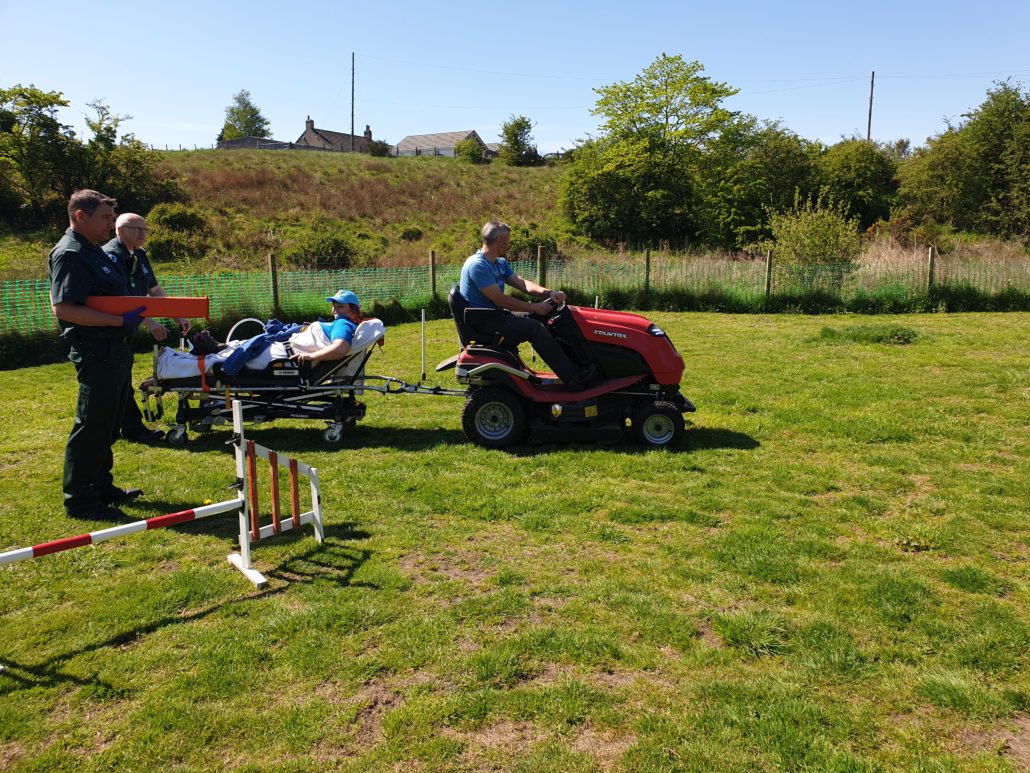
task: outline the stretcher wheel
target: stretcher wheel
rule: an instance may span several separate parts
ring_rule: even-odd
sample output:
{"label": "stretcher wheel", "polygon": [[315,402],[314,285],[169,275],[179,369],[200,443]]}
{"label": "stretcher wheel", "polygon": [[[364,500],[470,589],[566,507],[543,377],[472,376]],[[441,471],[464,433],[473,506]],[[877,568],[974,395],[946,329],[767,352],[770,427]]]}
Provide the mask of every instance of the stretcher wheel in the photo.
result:
{"label": "stretcher wheel", "polygon": [[632,430],[636,438],[645,445],[657,448],[664,448],[672,446],[682,437],[685,424],[681,413],[673,404],[663,401],[656,401],[651,403],[646,403],[638,407],[632,415]]}
{"label": "stretcher wheel", "polygon": [[169,430],[166,436],[166,440],[171,447],[184,447],[187,442],[187,431],[185,426],[178,425]]}
{"label": "stretcher wheel", "polygon": [[476,389],[469,395],[462,413],[462,424],[465,435],[471,441],[482,447],[494,449],[503,448],[516,444],[524,437],[527,427],[526,412],[521,399],[506,388],[502,387],[486,387]]}
{"label": "stretcher wheel", "polygon": [[343,436],[343,425],[339,424],[332,424],[323,432],[323,439],[326,444],[331,445],[338,445],[342,442]]}

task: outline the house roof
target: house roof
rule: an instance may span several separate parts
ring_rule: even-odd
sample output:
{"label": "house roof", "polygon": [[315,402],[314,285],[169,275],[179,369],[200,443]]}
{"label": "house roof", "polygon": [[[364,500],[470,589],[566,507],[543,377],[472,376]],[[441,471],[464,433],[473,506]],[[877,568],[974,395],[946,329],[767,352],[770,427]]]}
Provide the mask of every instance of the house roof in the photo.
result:
{"label": "house roof", "polygon": [[417,148],[423,149],[436,148],[452,148],[459,142],[473,137],[482,141],[474,130],[459,131],[414,135],[410,135],[402,139],[396,146],[398,151],[413,150]]}
{"label": "house roof", "polygon": [[[352,135],[347,133],[317,128],[313,128],[314,133],[333,146],[338,146],[349,145]],[[356,141],[364,141],[365,137],[361,135],[353,135]],[[298,138],[297,142],[301,142],[305,139],[306,131]]]}

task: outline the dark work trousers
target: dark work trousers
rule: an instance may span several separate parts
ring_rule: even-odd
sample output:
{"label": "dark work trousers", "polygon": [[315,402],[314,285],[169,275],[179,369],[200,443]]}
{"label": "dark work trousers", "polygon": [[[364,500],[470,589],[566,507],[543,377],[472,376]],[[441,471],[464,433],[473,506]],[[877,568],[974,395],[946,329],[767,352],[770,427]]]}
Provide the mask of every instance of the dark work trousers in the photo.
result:
{"label": "dark work trousers", "polygon": [[120,429],[130,380],[133,356],[130,344],[122,339],[87,338],[74,340],[71,344],[69,358],[75,366],[79,386],[75,420],[66,445],[63,478],[64,504],[69,514],[86,512],[102,504],[102,499],[113,487],[112,473],[113,461],[112,446]]}
{"label": "dark work trousers", "polygon": [[130,373],[130,381],[128,386],[123,417],[120,427],[122,435],[126,437],[132,437],[149,431],[143,422],[143,418],[141,410],[134,397],[131,381],[131,370]]}
{"label": "dark work trousers", "polygon": [[472,325],[473,329],[483,335],[501,334],[504,345],[512,345],[528,341],[534,349],[561,380],[567,383],[577,375],[579,369],[569,358],[560,345],[539,321],[530,317],[516,316],[507,312],[491,315],[488,322],[478,325]]}

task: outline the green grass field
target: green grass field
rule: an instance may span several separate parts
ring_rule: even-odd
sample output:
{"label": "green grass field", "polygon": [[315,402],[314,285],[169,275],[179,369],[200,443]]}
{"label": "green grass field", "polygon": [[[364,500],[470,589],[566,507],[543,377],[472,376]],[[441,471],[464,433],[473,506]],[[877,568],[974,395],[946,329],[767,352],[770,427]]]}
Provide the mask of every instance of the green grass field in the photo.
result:
{"label": "green grass field", "polygon": [[[1030,313],[874,317],[653,314],[688,361],[682,391],[699,406],[680,449],[660,453],[635,446],[524,446],[511,453],[485,451],[463,442],[458,398],[367,395],[369,414],[336,452],[322,447],[321,424],[286,423],[254,428],[254,440],[318,466],[324,491],[327,541],[318,548],[309,530],[257,545],[253,558],[271,586],[259,593],[225,561],[235,544],[235,515],[162,530],[0,568],[0,770],[624,770],[1023,770],[1030,766]],[[71,364],[0,372],[0,551],[99,528],[64,518],[60,504],[60,465],[75,398]],[[137,519],[231,497],[232,458],[222,429],[178,449],[116,445],[117,482],[144,487],[147,497],[126,510]],[[418,325],[393,327],[369,371],[418,379]],[[453,326],[442,320],[429,327],[429,364],[454,353]],[[136,376],[147,375],[148,357],[139,356]]]}

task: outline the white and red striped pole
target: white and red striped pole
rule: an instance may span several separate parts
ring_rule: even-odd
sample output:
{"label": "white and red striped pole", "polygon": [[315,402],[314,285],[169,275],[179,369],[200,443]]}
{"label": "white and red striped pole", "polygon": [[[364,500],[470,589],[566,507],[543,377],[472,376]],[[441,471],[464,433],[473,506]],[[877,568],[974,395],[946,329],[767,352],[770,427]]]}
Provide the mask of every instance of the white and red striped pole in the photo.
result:
{"label": "white and red striped pole", "polygon": [[61,539],[25,548],[0,553],[0,565],[6,564],[25,559],[34,558],[84,546],[96,544],[113,538],[198,520],[222,513],[239,510],[241,503],[239,498],[203,506],[80,535]]}

